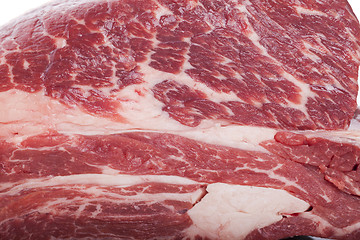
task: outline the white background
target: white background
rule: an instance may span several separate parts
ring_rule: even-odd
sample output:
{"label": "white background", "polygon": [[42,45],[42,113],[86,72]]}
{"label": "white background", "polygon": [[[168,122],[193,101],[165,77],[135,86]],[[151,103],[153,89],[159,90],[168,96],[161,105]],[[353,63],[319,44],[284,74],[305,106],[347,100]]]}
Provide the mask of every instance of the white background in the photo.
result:
{"label": "white background", "polygon": [[[50,0],[0,0],[0,25],[2,25],[12,19],[15,18],[23,13],[28,11],[41,5],[49,1]],[[360,0],[348,0],[358,18],[359,20],[360,18]],[[360,103],[360,95],[359,93],[358,100],[359,105]]]}

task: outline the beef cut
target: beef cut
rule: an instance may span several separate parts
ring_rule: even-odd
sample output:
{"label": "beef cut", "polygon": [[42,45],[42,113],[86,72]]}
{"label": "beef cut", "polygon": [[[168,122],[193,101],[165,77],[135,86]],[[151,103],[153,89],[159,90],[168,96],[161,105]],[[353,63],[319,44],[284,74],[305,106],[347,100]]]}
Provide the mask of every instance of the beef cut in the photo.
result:
{"label": "beef cut", "polygon": [[338,239],[360,239],[360,117],[356,110],[357,82],[360,59],[360,25],[346,0],[59,0],[55,0],[3,26],[0,32],[0,239],[218,239],[273,240],[299,235],[308,235]]}

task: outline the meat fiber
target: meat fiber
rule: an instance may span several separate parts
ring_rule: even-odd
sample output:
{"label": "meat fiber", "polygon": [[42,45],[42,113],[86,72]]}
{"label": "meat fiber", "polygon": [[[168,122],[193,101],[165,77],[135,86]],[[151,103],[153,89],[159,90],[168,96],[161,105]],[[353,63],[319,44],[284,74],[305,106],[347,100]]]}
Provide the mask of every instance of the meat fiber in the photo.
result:
{"label": "meat fiber", "polygon": [[339,239],[360,239],[360,119],[356,113],[357,77],[360,60],[360,26],[346,0],[265,0],[197,0],[66,0],[49,3],[0,28],[0,239],[229,239],[278,239],[299,235],[309,235]]}

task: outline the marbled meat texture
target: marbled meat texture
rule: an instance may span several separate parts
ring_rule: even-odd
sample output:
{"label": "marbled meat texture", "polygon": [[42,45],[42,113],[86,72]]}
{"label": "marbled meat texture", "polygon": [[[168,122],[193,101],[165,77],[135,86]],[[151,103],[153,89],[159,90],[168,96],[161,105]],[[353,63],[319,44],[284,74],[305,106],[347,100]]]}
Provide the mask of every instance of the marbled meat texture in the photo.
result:
{"label": "marbled meat texture", "polygon": [[17,19],[0,29],[0,239],[38,240],[47,239],[169,239],[274,240],[297,235],[309,235],[348,240],[360,240],[360,120],[353,118],[356,107],[357,72],[360,61],[360,26],[346,0],[197,0],[65,0],[56,0]]}
{"label": "marbled meat texture", "polygon": [[360,62],[360,26],[346,0],[327,0],[323,1],[307,0],[241,0],[237,1],[219,0],[154,0],[92,1],[78,0],[74,1],[56,1],[2,28],[0,35],[0,92],[16,89],[30,93],[40,92],[67,105],[75,105],[90,114],[125,122],[134,123],[134,111],[141,115],[142,108],[133,107],[129,102],[142,106],[151,106],[163,115],[160,119],[165,122],[170,118],[185,126],[196,127],[207,121],[288,129],[342,129],[348,126],[356,108],[357,80],[358,66]]}
{"label": "marbled meat texture", "polygon": [[[360,206],[359,193],[349,194],[349,189],[333,185],[323,177],[332,176],[325,171],[319,171],[314,167],[320,164],[307,163],[285,156],[277,148],[273,148],[274,153],[251,151],[209,144],[170,134],[145,132],[135,132],[118,134],[89,136],[77,135],[68,136],[52,132],[45,135],[31,137],[18,144],[1,143],[0,153],[3,159],[0,180],[1,191],[0,232],[0,239],[46,239],[50,236],[61,239],[86,237],[124,239],[180,239],[188,237],[187,231],[193,223],[187,212],[206,194],[206,186],[219,182],[234,185],[246,185],[279,189],[285,190],[309,203],[311,207],[304,212],[294,214],[281,211],[282,220],[260,229],[255,229],[246,235],[243,239],[277,239],[297,235],[312,235],[345,239],[358,239],[360,235]],[[328,155],[333,155],[329,170],[340,171],[358,178],[356,183],[359,188],[359,170],[353,167],[359,164],[358,157],[350,156],[354,153],[358,154],[360,147],[353,146],[354,150],[346,148],[350,168],[345,169],[340,166],[344,152],[342,148],[333,148]],[[342,145],[324,138],[312,145],[322,150],[323,145]],[[267,146],[271,144],[290,144],[283,140],[278,143],[279,135],[275,139],[262,143]],[[329,156],[323,156],[322,161],[326,162]],[[302,155],[311,156],[304,150]],[[232,239],[225,236],[217,239]],[[222,236],[220,225],[218,236]],[[201,235],[195,239],[203,239]]]}

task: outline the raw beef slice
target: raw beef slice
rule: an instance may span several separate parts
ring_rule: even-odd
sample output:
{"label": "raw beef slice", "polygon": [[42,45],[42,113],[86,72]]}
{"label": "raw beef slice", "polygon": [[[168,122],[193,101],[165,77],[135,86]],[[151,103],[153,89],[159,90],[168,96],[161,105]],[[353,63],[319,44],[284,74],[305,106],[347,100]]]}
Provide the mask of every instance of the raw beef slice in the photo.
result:
{"label": "raw beef slice", "polygon": [[356,114],[357,72],[360,61],[360,26],[346,0],[157,0],[57,0],[29,13],[1,28],[0,39],[0,239],[219,239],[223,240],[242,239],[277,239],[298,235],[309,235],[339,239],[360,239],[360,117]]}

